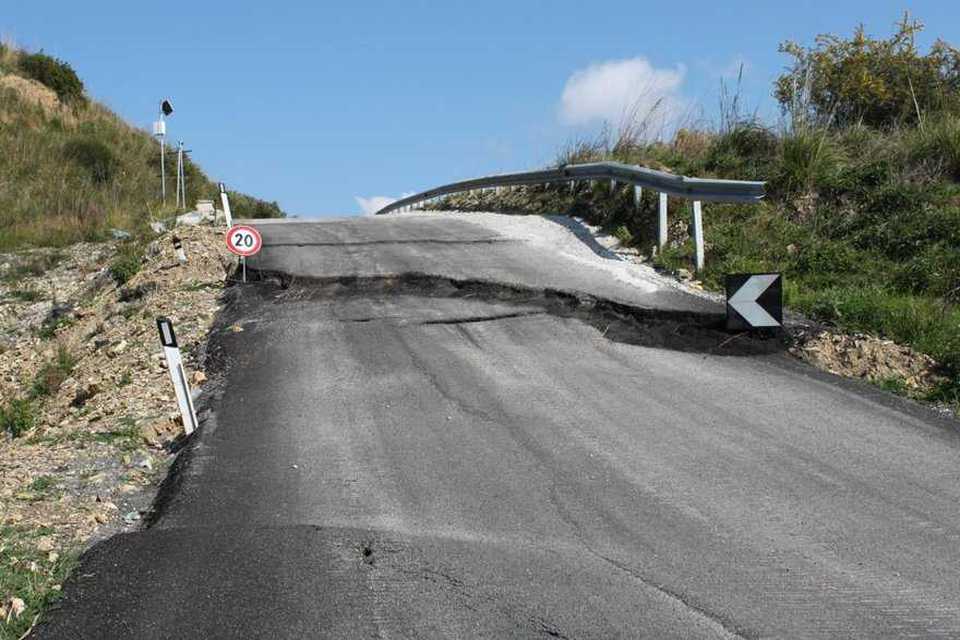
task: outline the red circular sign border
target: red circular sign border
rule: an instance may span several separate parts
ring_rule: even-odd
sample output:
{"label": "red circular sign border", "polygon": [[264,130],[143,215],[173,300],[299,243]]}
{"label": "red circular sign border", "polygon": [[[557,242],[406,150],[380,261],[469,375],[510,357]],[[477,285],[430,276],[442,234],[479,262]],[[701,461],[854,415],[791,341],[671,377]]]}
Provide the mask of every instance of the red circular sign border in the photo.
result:
{"label": "red circular sign border", "polygon": [[[243,257],[248,257],[258,254],[262,247],[262,237],[258,230],[253,227],[246,225],[235,225],[228,229],[224,237],[229,251],[234,254]],[[240,252],[234,248],[230,241],[230,236],[234,233],[242,230],[250,232],[254,236],[257,241],[254,250],[247,252]]]}

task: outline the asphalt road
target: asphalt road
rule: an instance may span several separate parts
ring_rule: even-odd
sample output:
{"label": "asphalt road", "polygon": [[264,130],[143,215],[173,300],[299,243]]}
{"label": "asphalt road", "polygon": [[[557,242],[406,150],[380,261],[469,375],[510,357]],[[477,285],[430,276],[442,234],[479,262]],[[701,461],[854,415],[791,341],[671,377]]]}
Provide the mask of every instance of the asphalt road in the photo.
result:
{"label": "asphalt road", "polygon": [[[88,552],[51,620],[36,631],[35,638],[936,638],[960,638],[960,435],[954,423],[879,392],[819,374],[778,352],[757,353],[671,312],[717,310],[666,286],[633,291],[596,273],[468,223],[399,218],[300,224],[263,224],[266,246],[258,267],[297,277],[235,287],[209,347],[210,364],[222,378],[202,399],[204,427],[182,452],[151,527],[105,541]],[[647,309],[638,320],[612,315],[576,297],[537,293],[544,288],[609,297]]]}

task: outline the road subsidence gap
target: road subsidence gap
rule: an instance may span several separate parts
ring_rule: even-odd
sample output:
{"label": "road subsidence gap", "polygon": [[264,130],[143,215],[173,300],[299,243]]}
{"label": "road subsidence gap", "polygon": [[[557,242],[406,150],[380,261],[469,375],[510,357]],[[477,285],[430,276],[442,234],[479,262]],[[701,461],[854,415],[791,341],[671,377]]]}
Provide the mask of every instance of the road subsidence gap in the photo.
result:
{"label": "road subsidence gap", "polygon": [[[632,305],[579,292],[532,288],[490,281],[457,279],[421,273],[406,273],[375,276],[342,276],[326,278],[295,278],[284,272],[247,271],[253,285],[247,288],[238,285],[237,296],[262,296],[275,302],[334,302],[339,298],[362,297],[417,296],[430,298],[465,299],[521,307],[517,312],[433,320],[419,324],[457,324],[479,322],[521,320],[542,315],[579,320],[596,328],[604,338],[621,343],[722,356],[746,356],[786,351],[787,344],[781,334],[732,334],[725,330],[725,314],[660,309]],[[371,318],[362,321],[398,322],[395,317]],[[530,312],[533,306],[540,312]]]}

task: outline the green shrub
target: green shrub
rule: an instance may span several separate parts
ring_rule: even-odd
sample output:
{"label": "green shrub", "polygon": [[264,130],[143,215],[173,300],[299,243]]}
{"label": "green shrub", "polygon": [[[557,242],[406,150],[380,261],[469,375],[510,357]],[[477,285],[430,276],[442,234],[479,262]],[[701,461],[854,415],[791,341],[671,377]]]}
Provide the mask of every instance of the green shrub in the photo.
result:
{"label": "green shrub", "polygon": [[81,105],[85,104],[84,85],[70,65],[66,62],[45,54],[41,51],[37,53],[21,55],[19,59],[19,67],[23,74],[43,84],[55,92],[63,103]]}
{"label": "green shrub", "polygon": [[892,275],[892,282],[899,290],[940,297],[952,303],[960,303],[960,246],[950,246],[942,242],[938,242],[925,247],[911,259],[897,266]]}
{"label": "green shrub", "polygon": [[73,356],[65,346],[61,344],[57,350],[57,355],[55,359],[43,365],[34,380],[31,391],[32,397],[49,396],[55,394],[63,383],[71,374],[75,365],[75,360]]}
{"label": "green shrub", "polygon": [[849,39],[827,34],[818,36],[814,46],[806,47],[788,41],[781,44],[780,51],[794,58],[792,67],[776,81],[775,97],[795,121],[807,122],[811,119],[841,127],[860,123],[876,127],[887,127],[902,123],[916,123],[923,114],[942,111],[956,111],[960,106],[960,51],[938,39],[924,56],[917,50],[914,39],[924,26],[905,15],[896,32],[888,39],[876,39],[867,35],[861,25]]}
{"label": "green shrub", "polygon": [[34,302],[39,300],[43,297],[42,293],[34,289],[14,289],[9,292],[10,297],[19,300],[26,302]]}
{"label": "green shrub", "polygon": [[706,169],[716,173],[721,177],[728,177],[745,180],[765,180],[769,177],[779,149],[779,140],[773,132],[756,123],[745,123],[715,138],[710,146],[706,160]]}
{"label": "green shrub", "polygon": [[912,158],[915,162],[933,166],[934,171],[948,178],[960,181],[960,116],[943,114],[926,122],[924,129],[918,129],[914,135],[914,141],[909,151]]}
{"label": "green shrub", "polygon": [[55,337],[59,329],[70,326],[75,322],[74,318],[68,315],[60,315],[60,316],[46,319],[42,324],[38,332],[38,336],[45,340]]}
{"label": "green shrub", "polygon": [[143,260],[143,249],[137,242],[132,241],[121,244],[117,254],[111,262],[108,268],[111,275],[118,285],[123,285],[139,272],[142,266]]}
{"label": "green shrub", "polygon": [[64,145],[63,152],[66,158],[76,163],[89,172],[91,179],[97,183],[106,183],[112,180],[119,167],[120,163],[112,149],[98,140],[84,137],[70,140]]}
{"label": "green shrub", "polygon": [[25,398],[11,400],[5,405],[0,407],[0,431],[4,431],[8,433],[13,437],[17,437],[32,428],[36,422],[35,410],[31,401]]}
{"label": "green shrub", "polygon": [[230,191],[229,194],[232,215],[236,218],[282,218],[286,215],[280,207],[277,202],[270,202],[262,200],[240,193]]}
{"label": "green shrub", "polygon": [[844,152],[827,130],[809,129],[802,129],[783,137],[781,144],[781,152],[780,165],[775,175],[771,176],[771,187],[785,195],[807,191],[820,184],[831,184],[842,171],[844,164]]}
{"label": "green shrub", "polygon": [[941,242],[954,246],[960,246],[960,208],[945,203],[943,195],[923,185],[895,182],[882,186],[862,196],[862,201],[843,216],[830,221],[823,231],[842,239],[861,249],[879,251],[888,258],[899,261],[912,260],[932,246]]}

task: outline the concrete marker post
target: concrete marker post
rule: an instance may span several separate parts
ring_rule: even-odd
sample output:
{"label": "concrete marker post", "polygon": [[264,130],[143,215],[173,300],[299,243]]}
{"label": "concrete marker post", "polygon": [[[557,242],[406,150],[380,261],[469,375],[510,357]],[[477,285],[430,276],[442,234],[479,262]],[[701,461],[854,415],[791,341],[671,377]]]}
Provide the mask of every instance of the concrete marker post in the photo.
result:
{"label": "concrete marker post", "polygon": [[187,259],[183,245],[181,240],[178,236],[174,235],[172,238],[172,242],[178,262],[182,265],[187,264]]}
{"label": "concrete marker post", "polygon": [[163,316],[156,319],[161,342],[178,403],[186,436],[192,434],[196,429],[198,424],[188,381],[182,365],[182,360],[175,333],[171,321]]}
{"label": "concrete marker post", "polygon": [[224,214],[226,225],[229,228],[233,226],[232,217],[228,195],[224,183],[220,182],[219,185],[221,202]]}

